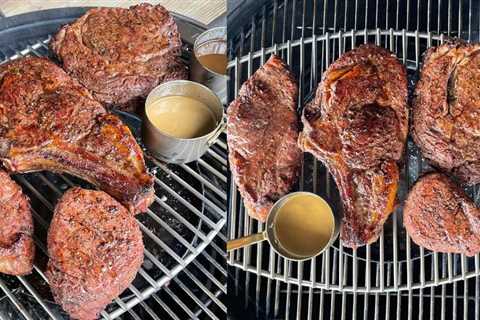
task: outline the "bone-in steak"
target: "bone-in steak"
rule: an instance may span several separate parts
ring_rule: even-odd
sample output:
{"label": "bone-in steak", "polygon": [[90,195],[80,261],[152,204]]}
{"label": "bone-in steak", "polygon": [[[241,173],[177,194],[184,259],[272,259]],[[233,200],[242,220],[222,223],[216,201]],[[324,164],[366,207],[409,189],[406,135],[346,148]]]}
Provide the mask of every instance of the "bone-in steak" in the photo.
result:
{"label": "bone-in steak", "polygon": [[414,140],[421,150],[424,157],[436,166],[446,172],[452,173],[464,183],[470,185],[480,183],[480,86],[480,44],[469,44],[458,40],[448,42],[438,47],[430,48],[425,55],[420,78],[416,86],[413,104],[413,120],[412,133]]}
{"label": "bone-in steak", "polygon": [[249,215],[264,222],[269,211],[275,201],[288,192],[296,182],[301,164],[302,154],[296,143],[298,136],[298,119],[296,111],[296,105],[298,89],[293,74],[279,57],[272,55],[265,65],[260,68],[242,85],[238,96],[230,105],[227,112],[228,120],[227,134],[230,166],[233,176],[242,196]]}
{"label": "bone-in steak", "polygon": [[179,79],[186,79],[188,75],[186,67],[180,58],[182,42],[174,19],[164,7],[158,5],[140,4],[127,9],[123,8],[96,8],[90,10],[72,24],[64,26],[53,39],[51,47],[63,64],[64,69],[92,92],[94,97],[106,105],[128,110],[134,110],[142,99],[157,85],[168,80]]}
{"label": "bone-in steak", "polygon": [[4,170],[0,170],[0,267],[0,273],[15,275],[22,275],[30,273],[32,269],[35,249],[32,237],[33,231],[33,223],[29,203],[27,197],[23,194],[21,189],[9,176]]}
{"label": "bone-in steak", "polygon": [[56,206],[48,234],[48,246],[49,260],[46,273],[54,298],[72,318],[84,320],[97,318],[99,313],[115,298],[124,291],[133,280],[143,261],[143,245],[141,232],[137,222],[122,205],[104,192],[74,188],[67,191]]}
{"label": "bone-in steak", "polygon": [[354,248],[376,241],[387,218],[394,208],[399,177],[399,169],[397,163],[401,158],[408,132],[407,85],[406,70],[389,51],[370,44],[361,46],[343,55],[327,69],[317,90],[315,99],[305,107],[302,118],[304,129],[299,138],[299,145],[324,163],[334,177],[343,201],[344,215],[341,237],[345,246]]}
{"label": "bone-in steak", "polygon": [[58,66],[44,58],[30,57],[13,61],[0,67],[0,157],[6,168],[11,172],[24,172],[46,170],[69,173],[82,178],[94,184],[117,199],[132,212],[143,212],[153,202],[153,180],[146,170],[142,151],[130,131],[117,116],[108,113],[100,103],[93,99],[89,92],[75,80],[71,78]]}
{"label": "bone-in steak", "polygon": [[405,203],[403,215],[404,226],[412,239],[415,243],[432,251],[452,253],[463,253],[470,256],[480,252],[480,211],[467,196],[464,191],[446,176],[438,173],[433,173],[420,178],[412,188]]}

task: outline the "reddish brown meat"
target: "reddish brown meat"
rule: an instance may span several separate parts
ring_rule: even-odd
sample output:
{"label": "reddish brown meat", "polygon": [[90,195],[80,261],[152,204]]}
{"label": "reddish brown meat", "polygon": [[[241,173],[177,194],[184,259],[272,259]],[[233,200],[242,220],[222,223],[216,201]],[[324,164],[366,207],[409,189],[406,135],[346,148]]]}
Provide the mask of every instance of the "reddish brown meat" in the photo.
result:
{"label": "reddish brown meat", "polygon": [[14,61],[0,67],[0,157],[7,169],[12,172],[24,172],[46,170],[71,173],[92,183],[116,198],[133,212],[144,212],[153,199],[153,180],[146,170],[142,151],[129,130],[117,116],[110,114],[75,80],[71,78],[60,68],[47,59],[31,57]]}
{"label": "reddish brown meat", "polygon": [[0,269],[0,273],[15,275],[23,275],[28,274],[32,271],[35,249],[32,237],[33,233],[33,223],[29,203],[27,197],[23,194],[21,189],[9,176],[4,170],[0,170]]}
{"label": "reddish brown meat", "polygon": [[459,41],[450,41],[440,46],[430,48],[425,56],[420,78],[416,86],[413,107],[413,120],[412,133],[414,140],[421,150],[424,157],[442,170],[452,173],[464,183],[471,185],[480,183],[480,86],[480,44],[469,44]]}
{"label": "reddish brown meat", "polygon": [[461,253],[472,256],[480,252],[480,211],[466,195],[463,190],[443,174],[434,173],[421,177],[411,190],[405,203],[403,215],[404,226],[414,242],[419,245],[436,252]]}
{"label": "reddish brown meat", "polygon": [[180,58],[182,42],[175,21],[166,9],[159,5],[142,4],[128,8],[98,8],[90,10],[70,25],[64,26],[54,38],[51,44],[52,49],[62,62],[65,70],[91,91],[96,99],[109,106],[117,107],[126,110],[134,110],[142,99],[157,85],[168,80],[179,79],[186,79],[188,76],[186,67]]}
{"label": "reddish brown meat", "polygon": [[288,192],[297,181],[300,167],[302,154],[296,143],[298,136],[298,119],[296,111],[296,104],[298,89],[293,75],[281,59],[273,54],[264,66],[256,71],[242,86],[238,96],[230,105],[228,109],[228,134],[229,158],[231,171],[244,201],[248,214],[252,217],[261,221],[265,221],[269,211],[275,201]]}
{"label": "reddish brown meat", "polygon": [[56,206],[48,234],[48,246],[49,260],[46,273],[54,298],[72,318],[84,320],[97,318],[99,313],[115,298],[123,292],[133,280],[143,261],[143,252],[144,248],[140,229],[136,221],[121,204],[104,192],[74,188],[67,191]]}
{"label": "reddish brown meat", "polygon": [[302,119],[305,127],[299,138],[299,144],[304,150],[312,153],[325,164],[335,179],[343,201],[344,215],[341,237],[345,246],[355,248],[376,241],[387,218],[394,208],[399,177],[399,171],[397,163],[401,158],[406,140],[408,127],[407,88],[406,71],[393,54],[384,49],[369,44],[362,46],[343,55],[331,65],[323,75],[323,79],[317,90],[315,99],[306,106]]}

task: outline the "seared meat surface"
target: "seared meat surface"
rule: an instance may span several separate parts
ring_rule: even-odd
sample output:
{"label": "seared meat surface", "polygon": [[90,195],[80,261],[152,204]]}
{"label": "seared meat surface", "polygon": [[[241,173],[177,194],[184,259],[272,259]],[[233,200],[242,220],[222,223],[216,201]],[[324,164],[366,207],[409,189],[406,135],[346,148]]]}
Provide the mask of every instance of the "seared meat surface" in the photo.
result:
{"label": "seared meat surface", "polygon": [[403,215],[404,226],[414,242],[419,245],[436,252],[461,253],[472,256],[480,252],[480,211],[475,205],[472,200],[468,198],[464,191],[446,176],[439,173],[433,173],[420,178],[411,190],[405,203]]}
{"label": "seared meat surface", "polygon": [[440,46],[430,48],[425,55],[420,78],[416,86],[413,107],[413,120],[412,133],[414,140],[421,150],[423,155],[434,165],[446,172],[452,173],[464,183],[470,185],[480,183],[480,88],[478,84],[480,80],[480,44],[469,44],[458,40],[447,42]]}
{"label": "seared meat surface", "polygon": [[298,117],[296,111],[298,88],[293,75],[286,65],[279,57],[272,55],[269,60],[250,77],[242,86],[238,96],[230,105],[227,112],[227,140],[229,148],[229,159],[231,171],[245,204],[248,214],[252,217],[261,221],[265,221],[269,211],[275,201],[290,191],[292,187],[297,181],[302,159],[302,154],[296,143],[298,136]]}
{"label": "seared meat surface", "polygon": [[393,54],[382,48],[370,44],[361,46],[343,55],[327,69],[317,90],[315,99],[305,107],[302,119],[304,127],[299,139],[299,144],[303,150],[310,152],[328,168],[335,180],[341,195],[344,209],[344,216],[341,237],[345,246],[355,248],[376,241],[387,218],[394,208],[399,177],[399,170],[397,162],[401,159],[408,131],[407,84],[406,71]]}
{"label": "seared meat surface", "polygon": [[23,193],[19,185],[14,182],[4,170],[0,170],[0,269],[0,273],[12,275],[22,275],[29,274],[33,267],[33,263],[35,248],[32,237],[33,233],[33,223],[28,199]]}
{"label": "seared meat surface", "polygon": [[108,113],[101,104],[94,100],[90,93],[75,80],[69,77],[63,70],[47,59],[30,57],[13,61],[0,67],[0,158],[7,169],[11,172],[26,172],[44,170],[70,173],[91,182],[120,201],[132,212],[143,212],[153,202],[153,180],[146,170],[142,151],[130,131],[117,116]]}
{"label": "seared meat surface", "polygon": [[63,27],[53,39],[51,47],[63,64],[63,68],[72,76],[91,91],[94,97],[105,105],[131,111],[135,109],[139,104],[154,87],[163,82],[176,79],[186,79],[188,75],[186,67],[180,58],[182,42],[174,19],[165,8],[159,5],[142,4],[128,8],[99,8],[91,9],[73,23]]}
{"label": "seared meat surface", "polygon": [[144,248],[140,229],[136,220],[121,204],[104,192],[74,188],[67,191],[56,206],[48,234],[48,246],[49,260],[46,273],[54,298],[72,318],[81,320],[96,319],[101,311],[115,298],[125,290],[133,280],[143,261],[143,252]]}

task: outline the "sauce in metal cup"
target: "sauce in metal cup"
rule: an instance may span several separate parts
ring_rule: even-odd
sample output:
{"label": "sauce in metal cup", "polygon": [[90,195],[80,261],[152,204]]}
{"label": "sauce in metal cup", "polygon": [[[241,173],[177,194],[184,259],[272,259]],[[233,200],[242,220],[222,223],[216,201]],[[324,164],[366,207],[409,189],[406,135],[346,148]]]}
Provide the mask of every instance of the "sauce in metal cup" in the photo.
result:
{"label": "sauce in metal cup", "polygon": [[283,197],[275,203],[269,213],[266,223],[266,230],[260,233],[233,240],[227,241],[227,251],[233,250],[259,242],[267,239],[272,248],[280,255],[288,259],[300,261],[312,258],[320,254],[334,242],[338,236],[341,223],[341,215],[335,214],[327,202],[322,198],[315,194],[307,192],[294,192]]}
{"label": "sauce in metal cup", "polygon": [[[217,96],[208,88],[198,83],[185,80],[176,80],[161,84],[150,92],[146,100],[142,133],[143,142],[151,153],[157,158],[168,163],[187,163],[199,159],[215,141],[224,130],[226,125],[223,119],[223,106]],[[196,122],[202,116],[211,118],[200,119],[206,123],[211,122],[211,130],[205,130],[205,125],[199,126]],[[190,126],[196,125],[200,131],[189,128],[174,128],[178,126]],[[159,119],[154,117],[162,117],[162,112],[165,119]],[[188,102],[188,105],[181,105]],[[191,108],[199,108],[197,110]]]}

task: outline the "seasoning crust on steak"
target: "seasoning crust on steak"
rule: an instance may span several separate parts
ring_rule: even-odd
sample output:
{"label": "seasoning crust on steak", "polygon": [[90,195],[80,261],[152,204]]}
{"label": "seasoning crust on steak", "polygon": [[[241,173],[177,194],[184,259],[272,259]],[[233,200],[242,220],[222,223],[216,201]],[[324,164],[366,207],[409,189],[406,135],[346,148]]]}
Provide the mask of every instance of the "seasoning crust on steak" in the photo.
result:
{"label": "seasoning crust on steak", "polygon": [[480,44],[470,44],[459,40],[455,41],[449,41],[442,45],[428,49],[425,55],[420,78],[416,86],[413,104],[413,117],[412,136],[426,158],[434,165],[446,172],[451,173],[463,183],[473,185],[480,182],[480,90],[478,84],[480,80]]}
{"label": "seasoning crust on steak", "polygon": [[89,92],[75,80],[70,77],[59,67],[45,58],[29,57],[13,61],[0,67],[0,159],[9,172],[27,172],[45,170],[70,173],[94,184],[117,199],[132,212],[144,212],[153,200],[153,178],[147,173],[142,151],[130,131],[117,116],[108,113],[100,103],[93,99]]}
{"label": "seasoning crust on steak", "polygon": [[177,79],[188,79],[188,73],[186,67],[180,58],[182,42],[174,19],[165,8],[160,5],[141,4],[128,8],[97,8],[89,10],[81,17],[71,24],[63,27],[52,40],[51,47],[63,64],[63,68],[83,85],[92,92],[94,97],[105,105],[129,111],[133,111],[155,86],[165,81]]}
{"label": "seasoning crust on steak", "polygon": [[23,275],[31,273],[33,267],[33,263],[35,248],[32,237],[33,233],[33,223],[28,199],[23,193],[19,185],[14,182],[4,170],[0,170],[0,269],[0,273],[12,275]]}
{"label": "seasoning crust on steak", "polygon": [[243,199],[248,213],[251,217],[264,222],[270,209],[277,200],[290,191],[297,180],[302,161],[302,153],[296,143],[298,136],[299,126],[296,105],[298,89],[294,76],[287,66],[279,57],[272,55],[269,60],[252,75],[242,86],[238,96],[230,105],[227,112],[227,140],[229,148],[229,159],[231,171]]}
{"label": "seasoning crust on steak", "polygon": [[401,159],[408,131],[407,84],[406,70],[389,51],[371,44],[367,44],[345,53],[327,69],[317,90],[315,99],[305,107],[302,119],[304,127],[299,139],[299,144],[303,150],[311,153],[325,165],[334,177],[342,198],[344,214],[341,238],[345,246],[355,248],[377,241],[385,221],[394,209],[399,178],[399,170],[397,162]]}
{"label": "seasoning crust on steak", "polygon": [[48,246],[49,260],[46,274],[55,300],[72,318],[81,320],[96,319],[101,311],[115,298],[123,292],[133,280],[143,261],[143,253],[144,249],[141,231],[135,218],[119,203],[107,194],[101,191],[86,190],[79,188],[72,188],[65,193],[59,201],[54,211],[54,215],[48,233]]}
{"label": "seasoning crust on steak", "polygon": [[451,253],[463,253],[471,257],[480,251],[480,211],[471,199],[469,199],[463,190],[446,176],[439,173],[433,173],[420,178],[410,191],[404,207],[403,218],[404,225],[412,240],[417,244],[433,251]]}

